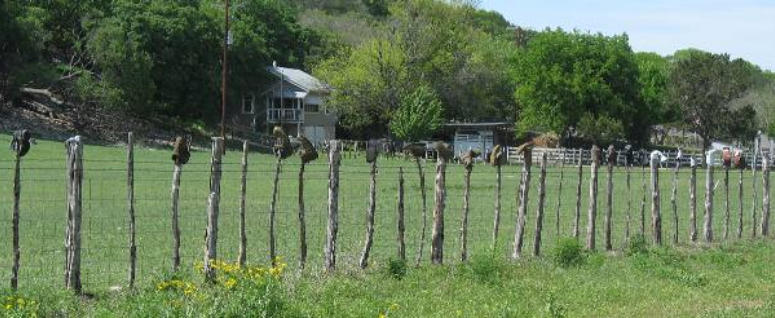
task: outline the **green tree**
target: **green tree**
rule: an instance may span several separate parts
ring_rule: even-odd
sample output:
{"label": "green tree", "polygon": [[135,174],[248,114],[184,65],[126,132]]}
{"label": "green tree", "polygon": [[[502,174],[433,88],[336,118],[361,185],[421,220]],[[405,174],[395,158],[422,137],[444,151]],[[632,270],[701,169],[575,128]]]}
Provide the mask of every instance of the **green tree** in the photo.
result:
{"label": "green tree", "polygon": [[401,100],[400,106],[394,114],[390,124],[390,130],[397,139],[407,141],[417,141],[429,137],[440,128],[443,123],[443,109],[441,103],[436,95],[428,85],[421,85],[412,92],[404,96]]}
{"label": "green tree", "polygon": [[608,37],[600,34],[579,33],[575,31],[569,33],[559,29],[543,31],[532,36],[525,47],[521,50],[514,62],[514,74],[517,85],[515,96],[517,103],[521,107],[518,122],[518,131],[522,133],[532,130],[554,131],[564,138],[574,135],[581,118],[588,114],[590,122],[597,122],[604,116],[622,126],[626,137],[636,142],[642,142],[644,137],[636,124],[639,108],[643,107],[639,97],[638,69],[626,35]]}
{"label": "green tree", "polygon": [[676,61],[669,78],[669,89],[671,101],[680,107],[684,123],[688,126],[703,139],[703,148],[707,149],[713,139],[722,136],[734,123],[735,116],[739,114],[751,114],[747,109],[740,113],[733,112],[729,107],[729,103],[743,94],[751,86],[753,78],[748,63],[740,59],[733,60],[726,54],[715,54],[694,50]]}

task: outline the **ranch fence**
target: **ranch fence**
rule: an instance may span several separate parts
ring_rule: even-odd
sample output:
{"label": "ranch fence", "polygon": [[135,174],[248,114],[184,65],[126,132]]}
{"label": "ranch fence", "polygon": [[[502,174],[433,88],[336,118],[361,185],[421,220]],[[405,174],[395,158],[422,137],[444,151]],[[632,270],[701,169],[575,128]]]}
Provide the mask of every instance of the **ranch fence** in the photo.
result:
{"label": "ranch fence", "polygon": [[[485,164],[459,165],[446,159],[409,159],[386,156],[367,163],[367,149],[345,152],[337,140],[315,162],[299,163],[296,156],[284,159],[248,154],[249,146],[223,154],[224,140],[214,137],[211,152],[193,152],[191,162],[169,162],[167,150],[135,154],[131,133],[126,148],[96,155],[78,139],[70,139],[61,155],[39,154],[26,158],[0,159],[0,192],[13,194],[0,196],[0,277],[14,288],[50,287],[61,286],[78,291],[132,286],[171,271],[196,268],[210,278],[214,270],[208,264],[214,259],[247,263],[275,263],[278,255],[293,268],[303,271],[367,268],[396,257],[418,264],[464,262],[472,254],[486,250],[512,258],[539,257],[565,236],[584,240],[588,249],[622,250],[635,235],[650,237],[653,244],[673,245],[712,244],[744,237],[769,236],[769,169],[772,163],[768,153],[745,153],[748,168],[689,165],[686,158],[676,162],[674,154],[666,153],[667,162],[653,156],[647,166],[624,165],[623,156],[609,157],[605,150],[533,148],[521,153],[506,149],[507,164],[495,169]],[[523,254],[523,246],[529,246],[530,256]],[[597,229],[598,219],[603,219],[603,229]]]}

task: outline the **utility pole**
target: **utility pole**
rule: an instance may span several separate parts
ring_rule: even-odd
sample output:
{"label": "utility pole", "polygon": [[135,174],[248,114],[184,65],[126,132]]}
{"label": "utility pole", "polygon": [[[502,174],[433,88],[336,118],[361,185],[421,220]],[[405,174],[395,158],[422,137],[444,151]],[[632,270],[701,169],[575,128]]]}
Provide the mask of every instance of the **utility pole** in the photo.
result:
{"label": "utility pole", "polygon": [[[227,98],[227,83],[228,61],[228,48],[231,43],[229,13],[230,0],[225,0],[225,23],[224,42],[222,60],[222,84],[221,91],[222,95],[221,108],[221,118],[220,137],[225,139],[225,121]],[[225,146],[224,149],[225,152]]]}

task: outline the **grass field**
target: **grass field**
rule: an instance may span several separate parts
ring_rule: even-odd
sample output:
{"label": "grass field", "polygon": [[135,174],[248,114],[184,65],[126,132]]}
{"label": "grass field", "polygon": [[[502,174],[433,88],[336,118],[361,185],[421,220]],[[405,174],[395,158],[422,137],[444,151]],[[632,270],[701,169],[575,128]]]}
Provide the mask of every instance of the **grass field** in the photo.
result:
{"label": "grass field", "polygon": [[[730,238],[721,246],[704,252],[688,242],[688,168],[681,171],[678,182],[679,245],[676,251],[658,251],[639,258],[592,254],[587,266],[560,270],[545,258],[528,257],[516,266],[501,264],[509,254],[514,233],[519,166],[504,167],[501,232],[494,259],[488,259],[493,224],[494,168],[480,164],[473,168],[469,248],[474,257],[499,276],[494,282],[477,282],[476,265],[412,269],[404,280],[393,281],[380,274],[363,274],[355,268],[365,235],[365,214],[368,201],[368,167],[362,157],[343,159],[340,180],[340,226],[337,253],[341,274],[336,278],[320,279],[325,232],[328,168],[323,158],[307,167],[305,182],[310,269],[302,275],[298,271],[297,175],[299,158],[293,156],[283,165],[277,216],[278,252],[289,265],[289,288],[299,313],[315,316],[375,316],[396,301],[405,315],[450,314],[496,316],[501,315],[528,316],[541,315],[555,303],[572,316],[698,315],[707,311],[724,315],[728,306],[733,314],[770,308],[769,287],[773,277],[764,270],[771,259],[772,247],[757,243],[734,243],[738,211],[737,172],[730,172]],[[21,258],[20,290],[59,289],[63,284],[63,243],[65,223],[65,149],[60,141],[40,141],[22,161]],[[103,293],[108,287],[126,285],[128,252],[125,148],[86,145],[84,155],[83,285],[87,291]],[[138,250],[138,284],[149,285],[171,269],[170,188],[172,167],[169,150],[137,148],[135,155],[135,175]],[[372,252],[373,271],[382,271],[390,258],[396,255],[396,200],[398,167],[404,167],[406,186],[407,255],[413,260],[418,245],[421,221],[418,179],[414,162],[401,159],[380,159],[379,166],[375,240]],[[202,259],[209,174],[209,151],[198,151],[183,169],[181,196],[182,257],[187,269]],[[274,158],[251,152],[248,182],[248,263],[268,264],[268,216]],[[239,162],[241,155],[233,151],[225,157],[218,256],[225,260],[236,260],[238,248]],[[9,282],[11,260],[12,152],[0,152],[0,280]],[[463,168],[451,163],[447,172],[445,264],[458,264]],[[549,167],[542,251],[551,252],[558,239],[554,226],[561,168]],[[617,167],[614,177],[613,245],[620,251],[624,246],[624,222],[628,198],[624,170]],[[576,169],[566,166],[562,183],[560,237],[569,236],[575,208]],[[669,198],[673,172],[665,168],[660,174],[664,241],[669,245],[674,228]],[[639,168],[632,173],[632,233],[638,233],[643,179]],[[525,251],[532,245],[537,200],[538,166],[533,169]],[[744,172],[744,238],[751,236],[751,171]],[[717,240],[722,241],[724,218],[723,183],[716,188],[714,225]],[[603,221],[605,205],[605,169],[599,174],[598,249],[603,248]],[[582,184],[582,237],[586,226],[586,210],[588,205],[589,167],[585,167]],[[433,162],[425,165],[430,223],[433,200]],[[704,171],[698,171],[698,226],[701,222],[705,180]],[[429,264],[430,224],[423,263]],[[0,144],[9,143],[8,135],[0,135]],[[715,177],[721,179],[724,172],[717,170]],[[650,204],[646,203],[647,225]],[[761,208],[761,187],[757,204]]]}

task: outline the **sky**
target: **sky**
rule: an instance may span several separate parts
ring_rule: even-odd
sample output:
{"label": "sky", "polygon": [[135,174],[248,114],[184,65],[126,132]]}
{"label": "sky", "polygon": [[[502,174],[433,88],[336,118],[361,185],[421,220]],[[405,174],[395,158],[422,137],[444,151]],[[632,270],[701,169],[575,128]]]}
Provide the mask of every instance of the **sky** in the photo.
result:
{"label": "sky", "polygon": [[692,47],[716,53],[728,53],[734,58],[740,57],[771,71],[775,71],[775,0],[737,0],[731,1],[707,0],[545,0],[480,0],[479,8],[498,11],[513,24],[538,30],[559,27],[568,30],[577,29],[581,31],[600,32],[607,35],[627,33],[633,50],[654,52],[668,56],[679,49]]}

